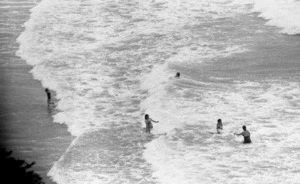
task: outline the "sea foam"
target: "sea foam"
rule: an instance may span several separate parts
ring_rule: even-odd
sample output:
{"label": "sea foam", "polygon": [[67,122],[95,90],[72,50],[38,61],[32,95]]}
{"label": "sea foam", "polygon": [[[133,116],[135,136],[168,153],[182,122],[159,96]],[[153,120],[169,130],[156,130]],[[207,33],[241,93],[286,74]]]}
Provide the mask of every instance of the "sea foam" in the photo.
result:
{"label": "sea foam", "polygon": [[252,11],[255,12],[259,12],[259,16],[267,20],[267,21],[266,25],[275,26],[276,26],[282,29],[281,32],[289,35],[293,35],[300,34],[300,2],[295,0],[254,0],[254,6]]}
{"label": "sea foam", "polygon": [[[293,106],[298,100],[297,84],[288,84],[282,86],[280,82],[273,81],[264,83],[242,81],[218,80],[224,76],[212,75],[222,71],[207,67],[211,79],[218,82],[205,81],[205,77],[200,74],[202,66],[214,65],[213,61],[247,51],[247,45],[241,45],[245,35],[256,38],[247,25],[240,22],[250,19],[245,14],[250,14],[247,3],[240,6],[237,2],[226,1],[170,0],[134,2],[124,1],[90,1],[82,3],[78,1],[45,1],[32,10],[32,17],[25,26],[25,32],[19,37],[20,49],[18,54],[34,67],[32,71],[35,78],[42,81],[43,86],[48,87],[56,91],[58,113],[54,117],[55,122],[67,124],[70,132],[77,137],[66,152],[51,170],[50,175],[59,183],[119,183],[124,180],[133,183],[127,176],[138,175],[139,179],[136,183],[147,183],[140,178],[153,175],[160,183],[239,183],[252,183],[257,180],[266,183],[270,181],[274,183],[275,179],[269,176],[282,176],[280,181],[290,181],[285,176],[291,170],[296,172],[296,153],[285,153],[286,164],[280,163],[282,147],[286,143],[293,146],[298,120],[297,109]],[[247,125],[257,143],[249,146],[241,145],[242,137],[234,137],[233,133],[241,131],[241,125]],[[153,135],[144,134],[144,118],[145,112],[160,123],[154,124]],[[223,118],[225,130],[222,135],[214,135],[216,119]],[[250,30],[247,34],[239,30],[232,36],[236,23],[241,24],[244,30]],[[286,136],[286,132],[293,132],[289,139],[282,141]],[[174,78],[177,71],[181,72],[181,79]],[[274,142],[281,147],[272,149]],[[151,173],[146,169],[150,164],[152,168]],[[229,73],[233,71],[225,68],[221,69]],[[120,167],[125,172],[119,173]],[[277,170],[278,165],[283,168]],[[247,176],[250,171],[252,177]],[[256,24],[250,26],[255,28]]]}

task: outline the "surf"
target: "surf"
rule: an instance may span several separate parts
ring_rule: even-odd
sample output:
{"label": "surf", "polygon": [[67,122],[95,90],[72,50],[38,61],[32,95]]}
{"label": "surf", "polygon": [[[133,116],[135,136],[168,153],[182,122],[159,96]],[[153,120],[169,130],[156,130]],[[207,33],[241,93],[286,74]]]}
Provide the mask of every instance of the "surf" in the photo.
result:
{"label": "surf", "polygon": [[[261,38],[267,38],[269,42],[281,40],[276,31],[272,31],[270,37],[265,37],[268,31],[263,22],[255,17],[248,3],[242,4],[230,1],[148,1],[142,2],[130,1],[79,1],[50,1],[44,0],[32,10],[31,18],[25,25],[25,30],[18,39],[20,46],[18,54],[33,66],[32,74],[44,86],[56,91],[58,102],[56,107],[59,112],[54,115],[54,122],[66,124],[70,133],[77,137],[48,173],[58,183],[176,183],[236,183],[242,180],[247,183],[259,180],[265,183],[272,180],[272,176],[265,178],[253,168],[262,168],[266,165],[272,168],[272,172],[263,170],[269,174],[280,174],[281,170],[273,166],[277,164],[290,170],[297,164],[295,154],[284,153],[286,159],[295,165],[286,165],[273,160],[280,160],[281,151],[271,147],[275,141],[281,147],[286,143],[294,149],[294,144],[292,140],[295,136],[298,109],[292,107],[298,103],[297,83],[273,78],[269,79],[250,67],[258,65],[272,65],[256,58]],[[234,137],[233,133],[238,132],[244,124],[249,128],[256,143],[248,146],[242,145],[240,137]],[[151,136],[145,134],[143,117],[146,113],[161,123],[155,124]],[[220,117],[223,121],[225,134],[213,135],[207,133],[215,128],[216,122]],[[284,140],[286,132],[292,132],[288,142]],[[177,72],[181,73],[180,79],[173,78]],[[289,126],[284,125],[286,120],[290,121]],[[247,177],[247,173],[252,173],[252,178]],[[283,176],[282,181],[290,181]],[[267,119],[272,115],[274,120]],[[267,149],[270,155],[264,154]],[[248,158],[255,161],[249,163]],[[261,154],[266,158],[262,161]],[[264,137],[264,131],[269,135]]]}
{"label": "surf", "polygon": [[[259,17],[261,17],[267,20],[266,25],[271,26],[275,26],[280,28],[282,33],[284,33],[290,35],[296,35],[300,34],[300,24],[299,26],[300,18],[300,2],[295,0],[290,0],[286,1],[280,0],[269,0],[261,1],[255,0],[254,2],[254,6],[252,10],[253,12],[257,12],[259,13]],[[272,6],[269,5],[271,4]]]}

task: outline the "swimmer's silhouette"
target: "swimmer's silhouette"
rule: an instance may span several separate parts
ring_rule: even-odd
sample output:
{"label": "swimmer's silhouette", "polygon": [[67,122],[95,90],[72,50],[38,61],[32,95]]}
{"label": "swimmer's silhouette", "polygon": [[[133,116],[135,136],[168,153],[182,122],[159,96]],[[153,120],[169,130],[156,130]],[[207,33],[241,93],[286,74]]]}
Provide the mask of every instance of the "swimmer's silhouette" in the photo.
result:
{"label": "swimmer's silhouette", "polygon": [[244,142],[242,143],[251,143],[252,142],[250,138],[250,132],[247,130],[245,125],[241,128],[243,128],[243,132],[242,132],[238,134],[235,133],[235,135],[243,135],[244,137]]}
{"label": "swimmer's silhouette", "polygon": [[150,118],[148,114],[146,114],[145,117],[146,131],[147,133],[151,133],[150,132],[153,127],[152,122],[158,123],[160,121],[155,121]]}
{"label": "swimmer's silhouette", "polygon": [[216,129],[218,134],[220,134],[220,130],[223,130],[223,126],[222,121],[221,119],[218,119]]}
{"label": "swimmer's silhouette", "polygon": [[50,104],[54,104],[54,102],[52,102],[51,95],[51,93],[49,89],[47,88],[46,87],[45,91],[47,95],[47,101],[48,107]]}

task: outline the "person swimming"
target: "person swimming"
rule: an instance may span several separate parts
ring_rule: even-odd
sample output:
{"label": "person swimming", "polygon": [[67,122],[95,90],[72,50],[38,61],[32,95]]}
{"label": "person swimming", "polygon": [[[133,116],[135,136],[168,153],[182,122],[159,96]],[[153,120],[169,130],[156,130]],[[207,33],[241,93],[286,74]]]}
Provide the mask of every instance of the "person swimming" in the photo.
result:
{"label": "person swimming", "polygon": [[146,130],[147,131],[145,132],[150,134],[150,132],[153,127],[152,122],[158,123],[160,121],[155,121],[150,118],[148,114],[146,114],[145,117]]}
{"label": "person swimming", "polygon": [[220,130],[223,130],[223,126],[222,121],[223,120],[219,119],[217,121],[216,129],[219,135],[221,133]]}
{"label": "person swimming", "polygon": [[237,136],[242,135],[244,136],[244,142],[242,143],[251,143],[252,142],[250,138],[250,132],[247,130],[245,125],[241,128],[243,128],[243,132],[239,133],[240,134],[235,133],[235,135],[239,135]]}
{"label": "person swimming", "polygon": [[178,71],[175,76],[176,78],[180,78],[180,73]]}

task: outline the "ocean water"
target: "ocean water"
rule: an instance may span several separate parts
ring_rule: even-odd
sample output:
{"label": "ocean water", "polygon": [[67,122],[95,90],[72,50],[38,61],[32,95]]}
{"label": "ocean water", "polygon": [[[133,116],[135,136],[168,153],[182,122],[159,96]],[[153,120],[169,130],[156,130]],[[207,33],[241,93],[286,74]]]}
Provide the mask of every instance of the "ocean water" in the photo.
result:
{"label": "ocean water", "polygon": [[[20,45],[17,54],[33,67],[32,73],[35,79],[41,80],[43,86],[55,91],[58,102],[55,108],[60,111],[54,115],[54,122],[68,125],[68,131],[76,137],[67,150],[53,166],[48,174],[57,184],[142,183],[184,184],[191,183],[265,183],[299,183],[300,177],[299,131],[300,111],[299,73],[300,65],[300,2],[295,0],[251,0],[247,1],[227,0],[148,0],[141,1],[131,0],[42,0],[32,9],[30,18],[24,25],[26,30],[16,39]],[[233,136],[241,131],[242,125],[247,125],[254,143],[247,145],[242,144],[242,137]],[[159,122],[155,124],[151,136],[145,133],[144,117],[146,113]],[[222,134],[211,134],[215,131],[216,121],[220,118],[224,121],[224,130]],[[173,78],[176,72],[181,72],[181,79]]]}

